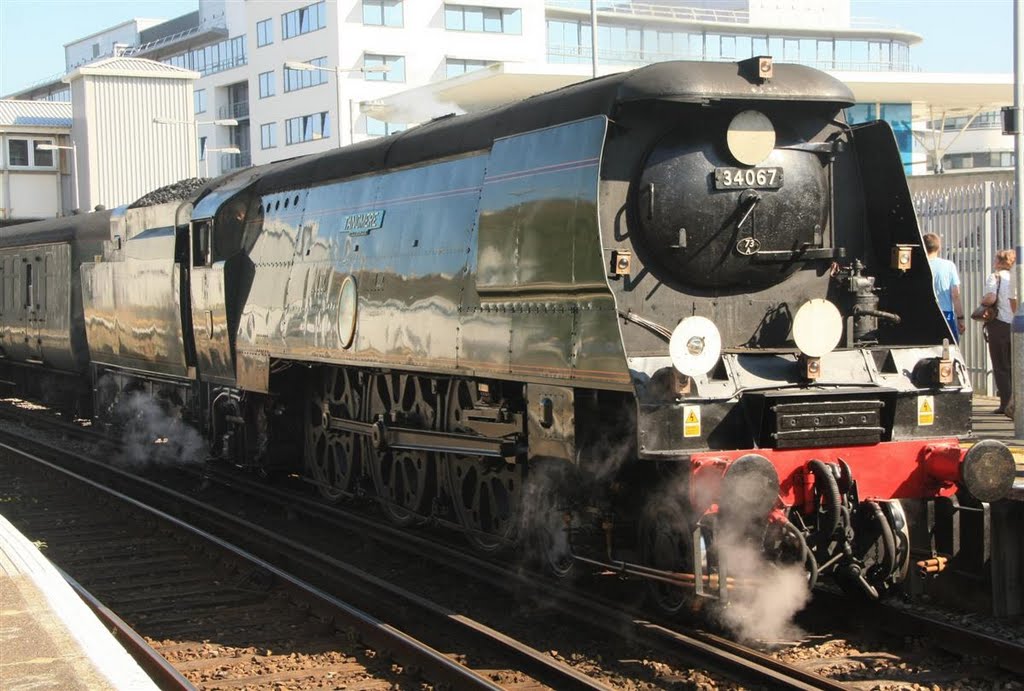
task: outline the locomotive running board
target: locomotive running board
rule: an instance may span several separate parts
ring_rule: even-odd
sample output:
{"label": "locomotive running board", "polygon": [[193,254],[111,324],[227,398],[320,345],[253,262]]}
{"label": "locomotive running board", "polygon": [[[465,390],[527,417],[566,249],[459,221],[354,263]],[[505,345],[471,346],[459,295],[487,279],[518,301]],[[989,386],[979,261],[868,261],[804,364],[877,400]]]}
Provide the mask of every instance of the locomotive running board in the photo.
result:
{"label": "locomotive running board", "polygon": [[397,449],[420,450],[481,456],[507,459],[515,457],[519,452],[517,440],[498,439],[455,433],[389,426],[381,419],[374,422],[360,422],[331,416],[329,420],[329,430],[343,431],[370,437],[373,446],[378,449],[392,448]]}

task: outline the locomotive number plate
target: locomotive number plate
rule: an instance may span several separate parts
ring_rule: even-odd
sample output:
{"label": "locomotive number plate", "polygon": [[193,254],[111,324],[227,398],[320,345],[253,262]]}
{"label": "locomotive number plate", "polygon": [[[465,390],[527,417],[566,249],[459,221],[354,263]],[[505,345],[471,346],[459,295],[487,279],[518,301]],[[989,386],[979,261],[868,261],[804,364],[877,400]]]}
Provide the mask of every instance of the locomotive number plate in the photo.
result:
{"label": "locomotive number plate", "polygon": [[779,167],[733,168],[726,167],[716,167],[715,172],[715,189],[774,189],[781,188],[783,184],[783,169]]}

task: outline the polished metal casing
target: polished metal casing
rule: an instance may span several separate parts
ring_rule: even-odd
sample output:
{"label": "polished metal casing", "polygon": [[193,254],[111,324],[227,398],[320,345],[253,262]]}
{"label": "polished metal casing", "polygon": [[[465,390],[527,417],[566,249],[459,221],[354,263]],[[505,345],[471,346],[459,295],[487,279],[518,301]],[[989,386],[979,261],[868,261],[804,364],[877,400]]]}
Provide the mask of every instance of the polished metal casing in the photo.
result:
{"label": "polished metal casing", "polygon": [[83,372],[87,366],[88,354],[82,313],[82,298],[79,276],[79,266],[99,251],[109,227],[109,211],[30,223],[7,229],[0,238],[0,353],[11,362],[39,365],[70,372]]}
{"label": "polished metal casing", "polygon": [[175,224],[180,203],[169,203],[140,209],[118,209],[112,214],[109,237],[104,245],[103,255],[82,265],[81,274],[85,320],[91,359],[93,363],[181,377],[193,376],[186,352],[191,335],[183,322],[182,305],[183,266],[175,255],[176,244],[183,241]]}

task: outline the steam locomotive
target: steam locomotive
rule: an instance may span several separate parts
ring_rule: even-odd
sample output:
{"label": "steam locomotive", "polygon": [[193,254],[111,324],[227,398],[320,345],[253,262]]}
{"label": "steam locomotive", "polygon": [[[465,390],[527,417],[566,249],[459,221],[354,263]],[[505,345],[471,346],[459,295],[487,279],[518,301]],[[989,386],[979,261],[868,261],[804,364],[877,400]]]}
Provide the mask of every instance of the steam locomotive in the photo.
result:
{"label": "steam locomotive", "polygon": [[[727,544],[751,546],[770,567],[790,564],[876,598],[907,579],[912,557],[928,560],[936,506],[962,491],[985,503],[1007,495],[1014,477],[1013,455],[996,441],[965,447],[972,393],[963,360],[940,313],[895,139],[883,121],[849,126],[842,113],[854,100],[845,85],[814,69],[756,58],[738,63],[666,62],[581,83],[486,112],[438,119],[387,138],[241,171],[211,181],[183,199],[25,225],[0,238],[1,342],[5,377],[26,391],[56,377],[87,382],[85,405],[99,421],[114,418],[122,402],[142,392],[205,433],[210,457],[261,472],[301,472],[327,500],[370,495],[398,525],[432,521],[452,526],[485,553],[529,542],[562,574],[583,563],[647,577],[660,607],[673,611],[695,595],[724,598],[753,574],[739,572]],[[46,388],[69,396],[74,385]]]}

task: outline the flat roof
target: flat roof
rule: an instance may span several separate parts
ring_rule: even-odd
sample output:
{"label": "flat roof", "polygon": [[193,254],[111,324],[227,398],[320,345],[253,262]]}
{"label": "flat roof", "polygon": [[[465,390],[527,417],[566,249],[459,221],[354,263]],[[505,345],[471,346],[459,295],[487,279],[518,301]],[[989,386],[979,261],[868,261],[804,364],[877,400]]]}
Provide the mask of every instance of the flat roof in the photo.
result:
{"label": "flat roof", "polygon": [[[361,111],[377,119],[399,123],[421,122],[450,113],[474,112],[491,108],[591,78],[591,66],[587,64],[517,63],[495,63],[482,69],[406,90],[381,98],[360,103]],[[929,110],[950,113],[995,109],[1013,102],[1013,74],[932,73],[916,72],[829,72],[851,89],[858,103],[911,103],[914,119],[930,119]],[[600,75],[634,69],[610,66],[599,70]]]}

